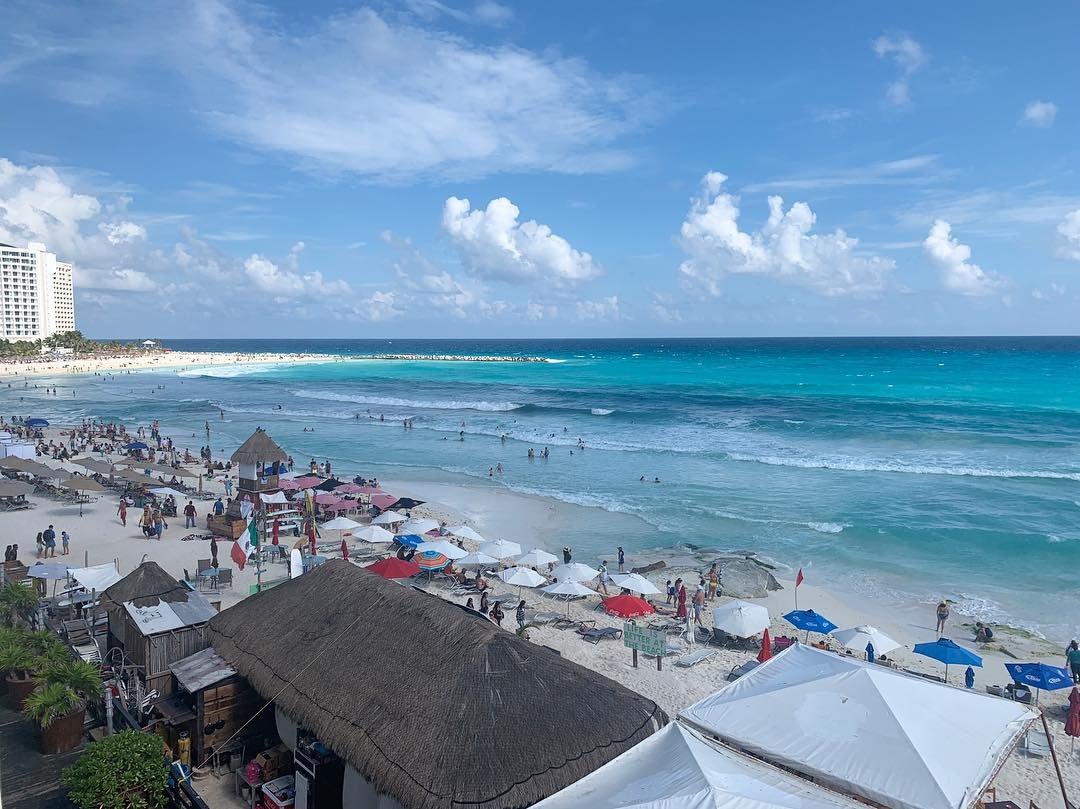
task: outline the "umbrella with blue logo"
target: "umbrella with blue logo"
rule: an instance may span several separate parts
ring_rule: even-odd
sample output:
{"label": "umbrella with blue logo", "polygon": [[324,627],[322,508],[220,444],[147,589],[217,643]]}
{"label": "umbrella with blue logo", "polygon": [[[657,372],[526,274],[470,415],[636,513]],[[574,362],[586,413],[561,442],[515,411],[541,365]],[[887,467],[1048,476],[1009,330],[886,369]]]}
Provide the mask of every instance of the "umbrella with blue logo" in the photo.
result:
{"label": "umbrella with blue logo", "polygon": [[[1070,674],[1063,668],[1037,662],[1030,663],[1008,663],[1004,665],[1014,682],[1036,688],[1037,692],[1043,690],[1058,690],[1072,686],[1073,682]],[[1035,699],[1038,703],[1038,692]]]}
{"label": "umbrella with blue logo", "polygon": [[799,629],[807,632],[807,639],[810,632],[816,632],[824,634],[828,634],[837,629],[837,625],[811,609],[805,610],[795,610],[783,616],[786,621]]}
{"label": "umbrella with blue logo", "polygon": [[982,660],[980,656],[946,638],[940,638],[934,642],[916,644],[912,650],[916,653],[937,660],[945,664],[946,668],[945,679],[948,680],[948,666],[957,664],[982,667]]}
{"label": "umbrella with blue logo", "polygon": [[149,448],[147,444],[140,441],[135,441],[137,442],[132,442],[126,445],[125,449],[129,451],[140,450],[148,450]]}
{"label": "umbrella with blue logo", "polygon": [[416,549],[420,545],[425,542],[425,538],[415,534],[405,534],[401,535],[395,535],[394,540],[401,545]]}
{"label": "umbrella with blue logo", "polygon": [[31,427],[47,427],[50,423],[46,419],[40,418],[30,418],[25,422],[26,426]]}

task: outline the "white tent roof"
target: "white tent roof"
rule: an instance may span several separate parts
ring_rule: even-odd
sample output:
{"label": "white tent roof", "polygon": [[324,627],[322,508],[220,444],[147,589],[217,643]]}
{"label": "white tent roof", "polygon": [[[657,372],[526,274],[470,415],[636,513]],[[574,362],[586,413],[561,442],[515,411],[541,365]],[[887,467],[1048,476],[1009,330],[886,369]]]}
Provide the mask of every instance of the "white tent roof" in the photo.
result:
{"label": "white tent roof", "polygon": [[278,504],[285,504],[290,502],[284,492],[278,491],[279,492],[260,493],[260,499],[263,503]]}
{"label": "white tent roof", "polygon": [[119,581],[122,577],[117,571],[114,563],[107,563],[94,566],[72,569],[69,574],[81,585],[86,589],[101,592]]}
{"label": "white tent roof", "polygon": [[730,685],[679,713],[682,720],[728,743],[771,762],[795,770],[847,794],[859,795],[893,809],[960,809],[980,797],[1001,762],[1037,715],[1019,703],[934,682],[797,643]]}
{"label": "white tent roof", "polygon": [[533,809],[732,809],[859,809],[855,802],[763,763],[709,742],[693,731],[675,721],[602,767],[561,791],[534,805]]}

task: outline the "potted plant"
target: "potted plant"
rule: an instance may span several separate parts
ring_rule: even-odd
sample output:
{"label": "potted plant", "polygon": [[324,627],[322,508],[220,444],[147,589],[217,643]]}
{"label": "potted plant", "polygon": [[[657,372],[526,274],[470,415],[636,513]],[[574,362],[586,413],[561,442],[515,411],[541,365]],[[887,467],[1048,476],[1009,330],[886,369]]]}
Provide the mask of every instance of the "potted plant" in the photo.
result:
{"label": "potted plant", "polygon": [[21,623],[29,624],[33,622],[33,618],[38,606],[38,597],[34,590],[16,582],[8,581],[0,587],[0,622],[9,627],[17,626]]}
{"label": "potted plant", "polygon": [[100,693],[102,686],[100,671],[96,666],[81,660],[68,659],[64,661],[47,663],[38,679],[38,688],[26,698],[23,711],[26,716],[38,723],[41,729],[41,748],[43,753],[67,752],[78,747],[82,740],[86,702]]}
{"label": "potted plant", "polygon": [[68,658],[67,650],[53,634],[47,631],[31,632],[17,629],[9,633],[0,650],[0,673],[3,674],[10,705],[17,710],[21,710],[25,700],[37,685],[35,678],[46,665]]}
{"label": "potted plant", "polygon": [[155,735],[132,730],[125,730],[89,745],[78,761],[63,772],[63,780],[69,791],[68,796],[80,809],[98,809],[103,806],[112,809],[158,809],[165,805],[168,770],[161,739]]}

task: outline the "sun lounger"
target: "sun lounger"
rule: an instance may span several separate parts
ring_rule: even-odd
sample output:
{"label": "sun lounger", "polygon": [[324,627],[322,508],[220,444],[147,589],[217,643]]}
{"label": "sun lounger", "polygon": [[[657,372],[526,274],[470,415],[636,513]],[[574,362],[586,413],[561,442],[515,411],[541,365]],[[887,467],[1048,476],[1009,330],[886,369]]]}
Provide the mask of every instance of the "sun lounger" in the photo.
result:
{"label": "sun lounger", "polygon": [[562,615],[555,612],[538,612],[527,618],[526,622],[541,625],[547,625],[555,623],[563,619]]}
{"label": "sun lounger", "polygon": [[709,649],[701,649],[681,657],[676,661],[675,665],[684,668],[689,668],[695,665],[711,658],[716,655],[716,651]]}
{"label": "sun lounger", "polygon": [[1045,758],[1050,755],[1051,750],[1045,734],[1042,730],[1031,730],[1026,735],[1023,742],[1022,748],[1027,755],[1033,757]]}
{"label": "sun lounger", "polygon": [[751,671],[760,664],[755,660],[751,660],[739,665],[733,667],[727,677],[728,682],[733,682],[740,678]]}
{"label": "sun lounger", "polygon": [[621,629],[611,627],[595,628],[580,627],[577,632],[583,639],[594,644],[598,644],[602,639],[610,639],[617,640],[621,638],[623,633]]}

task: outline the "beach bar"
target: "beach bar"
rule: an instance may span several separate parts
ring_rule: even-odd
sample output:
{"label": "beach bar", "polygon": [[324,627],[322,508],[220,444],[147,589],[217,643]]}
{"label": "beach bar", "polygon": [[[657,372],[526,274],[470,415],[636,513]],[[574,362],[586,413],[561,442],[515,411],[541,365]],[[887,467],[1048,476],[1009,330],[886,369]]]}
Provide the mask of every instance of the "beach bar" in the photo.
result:
{"label": "beach bar", "polygon": [[280,491],[280,475],[285,472],[288,455],[261,427],[254,432],[229,458],[237,471],[237,493],[223,515],[207,514],[207,526],[213,533],[234,540],[245,530],[247,522],[245,511],[248,503],[255,513],[263,509],[262,498],[269,495],[272,503],[280,503],[283,498],[278,498]]}
{"label": "beach bar", "polygon": [[530,806],[574,783],[656,732],[669,721],[664,711],[651,700],[498,627],[479,614],[337,559],[271,590],[256,594],[214,617],[208,628],[214,653],[269,702],[281,741],[293,751],[295,806],[310,809],[447,809],[512,809]]}

